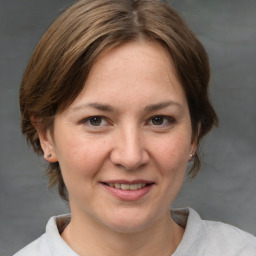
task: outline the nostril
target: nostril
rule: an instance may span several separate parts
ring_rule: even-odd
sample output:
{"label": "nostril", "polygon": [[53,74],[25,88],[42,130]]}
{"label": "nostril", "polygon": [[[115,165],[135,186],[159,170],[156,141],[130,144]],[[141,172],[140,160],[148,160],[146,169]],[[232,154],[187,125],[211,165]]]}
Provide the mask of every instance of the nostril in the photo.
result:
{"label": "nostril", "polygon": [[148,152],[144,149],[143,143],[141,141],[137,131],[133,131],[129,130],[129,134],[128,132],[122,136],[122,139],[116,141],[115,147],[113,149],[110,154],[110,158],[113,164],[118,167],[122,167],[126,169],[127,170],[135,170],[143,166],[148,162],[149,158]]}

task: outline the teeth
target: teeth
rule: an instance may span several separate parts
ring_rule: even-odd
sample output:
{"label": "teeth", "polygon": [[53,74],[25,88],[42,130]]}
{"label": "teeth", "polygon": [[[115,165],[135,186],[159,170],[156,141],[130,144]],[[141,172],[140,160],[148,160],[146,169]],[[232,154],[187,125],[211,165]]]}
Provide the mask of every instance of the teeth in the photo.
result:
{"label": "teeth", "polygon": [[107,183],[108,186],[113,187],[118,189],[127,190],[136,190],[142,188],[146,186],[146,183],[131,184],[127,184],[113,183]]}
{"label": "teeth", "polygon": [[121,189],[124,190],[129,190],[130,188],[129,184],[121,184]]}
{"label": "teeth", "polygon": [[120,189],[121,188],[121,184],[117,183],[114,184],[115,188]]}
{"label": "teeth", "polygon": [[129,185],[130,190],[137,190],[138,188],[137,184],[133,184]]}

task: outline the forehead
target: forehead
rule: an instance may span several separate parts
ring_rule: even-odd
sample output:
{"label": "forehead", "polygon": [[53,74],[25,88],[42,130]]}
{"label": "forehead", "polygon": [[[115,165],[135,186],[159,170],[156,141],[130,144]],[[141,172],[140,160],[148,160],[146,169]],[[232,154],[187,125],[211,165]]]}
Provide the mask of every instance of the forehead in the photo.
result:
{"label": "forehead", "polygon": [[[116,76],[126,75],[132,72],[133,76],[131,78],[137,75],[138,72],[141,75],[147,75],[150,79],[150,75],[157,75],[157,73],[160,77],[165,70],[172,76],[176,76],[176,72],[173,63],[169,54],[167,50],[159,44],[154,42],[140,41],[136,41],[134,42],[130,42],[108,50],[108,49],[104,51],[98,58],[92,68],[88,79],[90,79],[90,76],[102,75],[104,74],[106,79],[109,73],[110,76],[114,71]],[[144,76],[141,78],[145,78]]]}
{"label": "forehead", "polygon": [[186,100],[172,61],[170,55],[166,49],[159,44],[151,42],[130,42],[103,52],[93,65],[82,91],[71,105],[75,105],[79,102],[95,100],[104,103],[122,103],[126,102],[132,105],[136,102],[148,104],[151,101],[180,101],[181,104],[186,104]]}

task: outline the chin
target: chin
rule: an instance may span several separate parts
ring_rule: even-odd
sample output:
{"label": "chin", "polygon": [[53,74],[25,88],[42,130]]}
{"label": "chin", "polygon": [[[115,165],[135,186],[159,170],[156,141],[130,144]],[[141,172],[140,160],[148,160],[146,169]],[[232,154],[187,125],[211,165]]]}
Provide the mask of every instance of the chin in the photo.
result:
{"label": "chin", "polygon": [[147,229],[148,225],[147,225],[140,223],[134,223],[131,222],[127,223],[116,223],[109,226],[113,231],[124,234],[128,234],[137,233],[142,231],[146,229]]}
{"label": "chin", "polygon": [[126,214],[118,215],[112,215],[110,219],[105,224],[111,229],[116,232],[127,234],[132,233],[140,232],[150,227],[154,222],[154,218],[153,218],[142,213],[138,214],[138,213],[135,214],[128,211],[127,212]]}

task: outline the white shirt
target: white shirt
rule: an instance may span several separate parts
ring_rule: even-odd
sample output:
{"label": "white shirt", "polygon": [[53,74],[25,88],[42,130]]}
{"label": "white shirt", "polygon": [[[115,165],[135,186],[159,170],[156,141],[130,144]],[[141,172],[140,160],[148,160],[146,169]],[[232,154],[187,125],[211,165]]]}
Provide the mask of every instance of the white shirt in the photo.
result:
{"label": "white shirt", "polygon": [[[181,242],[174,253],[170,256],[256,256],[256,237],[230,225],[218,222],[202,220],[196,211],[190,208],[186,208],[182,209],[171,210],[171,215],[174,221],[184,227],[186,228]],[[60,236],[59,230],[70,217],[69,215],[60,215],[62,216],[52,217],[48,222],[46,228],[46,233],[33,242],[28,245],[13,256],[80,256],[72,250]]]}

